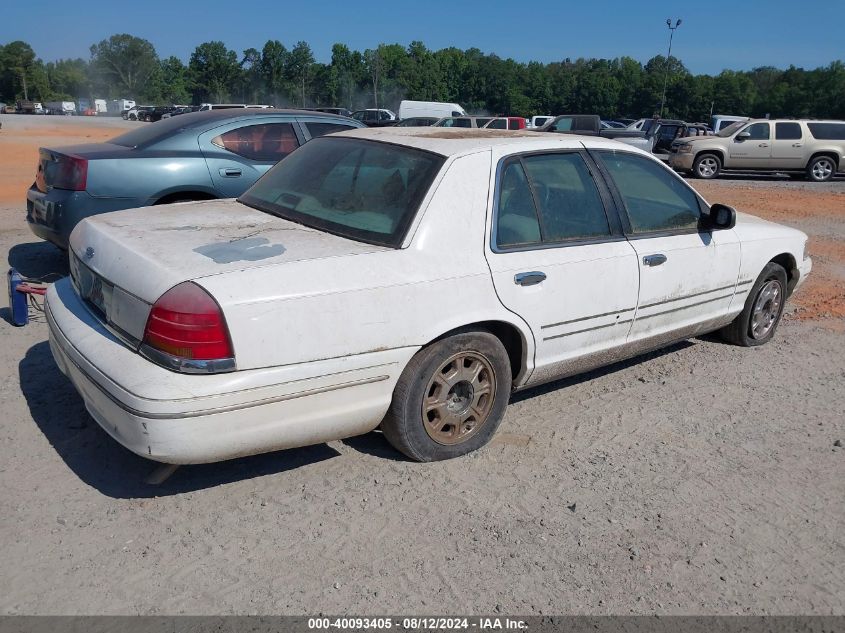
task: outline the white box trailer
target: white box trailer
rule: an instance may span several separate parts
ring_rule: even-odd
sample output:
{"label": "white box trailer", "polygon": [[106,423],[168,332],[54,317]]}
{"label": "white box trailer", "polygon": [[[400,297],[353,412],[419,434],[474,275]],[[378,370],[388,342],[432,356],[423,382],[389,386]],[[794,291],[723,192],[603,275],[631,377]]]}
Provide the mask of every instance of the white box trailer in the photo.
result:
{"label": "white box trailer", "polygon": [[458,116],[467,116],[466,111],[459,105],[454,103],[434,102],[403,100],[400,104],[398,115],[400,120],[417,117],[434,117],[438,118]]}
{"label": "white box trailer", "polygon": [[76,104],[71,101],[56,101],[52,102],[47,102],[45,107],[49,110],[51,114],[61,114],[69,116],[76,114]]}
{"label": "white box trailer", "polygon": [[107,107],[108,113],[113,116],[121,116],[123,112],[124,112],[132,108],[137,104],[134,100],[126,99],[114,99],[109,101]]}
{"label": "white box trailer", "polygon": [[105,99],[94,99],[94,109],[97,114],[104,114],[108,112],[107,103]]}

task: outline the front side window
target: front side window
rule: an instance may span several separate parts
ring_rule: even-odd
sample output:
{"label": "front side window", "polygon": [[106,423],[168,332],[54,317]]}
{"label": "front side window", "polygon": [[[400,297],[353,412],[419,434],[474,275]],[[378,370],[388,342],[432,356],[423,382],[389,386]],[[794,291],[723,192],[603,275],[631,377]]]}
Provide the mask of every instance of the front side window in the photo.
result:
{"label": "front side window", "polygon": [[607,151],[596,152],[610,174],[623,200],[633,233],[643,233],[697,229],[700,217],[700,210],[697,196],[682,180],[662,165],[650,159],[624,152]]}
{"label": "front side window", "polygon": [[802,137],[801,125],[796,122],[779,122],[775,124],[775,134],[777,140],[800,140]]}
{"label": "front side window", "polygon": [[489,129],[507,129],[507,119],[495,119],[490,122],[486,127]]}
{"label": "front side window", "polygon": [[244,204],[298,223],[360,241],[398,248],[427,190],[444,161],[442,156],[406,147],[352,138],[325,136],[311,141],[276,165],[238,200]]}
{"label": "front side window", "polygon": [[290,153],[299,146],[293,127],[290,123],[268,123],[270,124],[250,125],[228,131],[213,138],[211,142],[217,147],[251,160],[277,162]]}
{"label": "front side window", "polygon": [[742,131],[750,134],[749,140],[768,140],[770,137],[770,126],[768,122],[753,123]]}
{"label": "front side window", "polygon": [[556,131],[571,131],[572,129],[573,119],[570,117],[566,117],[558,119],[553,125],[552,129]]}

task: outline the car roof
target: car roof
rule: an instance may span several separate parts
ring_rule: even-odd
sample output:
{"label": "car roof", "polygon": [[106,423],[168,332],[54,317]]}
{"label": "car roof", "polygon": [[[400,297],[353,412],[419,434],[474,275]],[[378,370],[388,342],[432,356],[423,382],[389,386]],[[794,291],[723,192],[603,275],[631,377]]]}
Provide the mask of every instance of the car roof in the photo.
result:
{"label": "car roof", "polygon": [[365,128],[348,130],[331,134],[335,137],[358,138],[405,146],[439,154],[448,157],[457,156],[500,147],[513,148],[513,152],[518,152],[520,146],[529,146],[533,149],[569,149],[594,148],[621,149],[638,153],[645,153],[630,145],[599,137],[537,132],[525,130],[499,130],[468,128],[439,128],[387,127],[385,128]]}

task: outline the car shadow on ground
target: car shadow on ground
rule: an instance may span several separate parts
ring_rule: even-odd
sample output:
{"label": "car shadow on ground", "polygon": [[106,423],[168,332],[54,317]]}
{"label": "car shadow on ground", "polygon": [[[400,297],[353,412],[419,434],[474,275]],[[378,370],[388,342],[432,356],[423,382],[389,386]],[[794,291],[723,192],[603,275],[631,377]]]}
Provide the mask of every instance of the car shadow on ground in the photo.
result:
{"label": "car shadow on ground", "polygon": [[138,456],[119,445],[88,414],[80,397],[70,382],[55,365],[47,341],[32,346],[19,364],[20,385],[33,419],[46,438],[73,473],[84,482],[107,496],[115,498],[142,498],[166,496],[205,489],[228,483],[281,473],[337,457],[340,453],[325,444],[270,453],[212,464],[182,466],[162,483],[155,485],[144,481],[157,469],[157,463]]}
{"label": "car shadow on ground", "polygon": [[69,274],[68,259],[67,252],[59,249],[51,243],[42,241],[13,245],[9,252],[8,261],[10,267],[15,268],[24,278],[47,282],[54,281]]}

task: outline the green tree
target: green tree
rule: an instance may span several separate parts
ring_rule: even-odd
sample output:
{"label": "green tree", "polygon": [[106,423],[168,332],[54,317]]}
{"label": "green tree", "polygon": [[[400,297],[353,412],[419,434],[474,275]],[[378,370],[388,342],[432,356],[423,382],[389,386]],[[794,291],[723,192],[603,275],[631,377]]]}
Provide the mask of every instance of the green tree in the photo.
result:
{"label": "green tree", "polygon": [[222,41],[211,41],[199,45],[192,54],[188,66],[188,75],[194,90],[194,97],[199,102],[211,101],[220,102],[228,101],[240,78],[241,70],[236,52],[227,48]]}
{"label": "green tree", "polygon": [[28,43],[18,40],[5,45],[0,53],[0,68],[2,68],[2,74],[0,78],[2,82],[3,94],[13,98],[20,96],[29,101],[30,87],[33,83],[33,74],[36,70],[36,56],[34,51]]}
{"label": "green tree", "polygon": [[159,59],[154,47],[149,41],[127,34],[118,34],[91,46],[91,69],[95,89],[105,91],[109,97],[128,97],[133,98],[144,93],[151,78],[159,69]]}
{"label": "green tree", "polygon": [[266,41],[262,50],[259,65],[259,73],[267,94],[276,105],[280,105],[286,94],[285,71],[289,54],[285,46],[277,40]]}
{"label": "green tree", "polygon": [[288,62],[286,68],[288,77],[291,82],[296,84],[300,95],[300,106],[306,107],[306,91],[311,78],[313,76],[315,59],[309,45],[303,41],[299,41],[292,49],[288,57]]}

